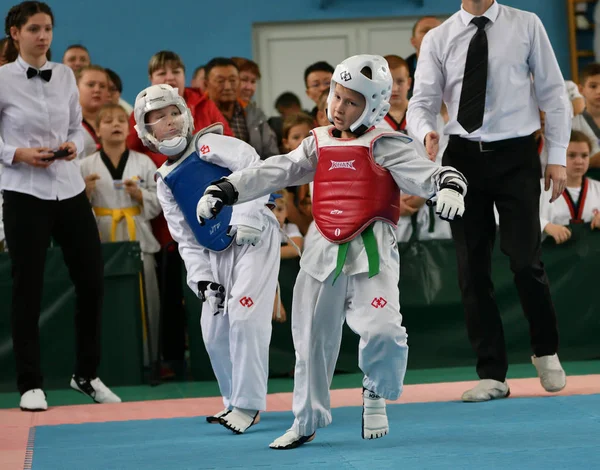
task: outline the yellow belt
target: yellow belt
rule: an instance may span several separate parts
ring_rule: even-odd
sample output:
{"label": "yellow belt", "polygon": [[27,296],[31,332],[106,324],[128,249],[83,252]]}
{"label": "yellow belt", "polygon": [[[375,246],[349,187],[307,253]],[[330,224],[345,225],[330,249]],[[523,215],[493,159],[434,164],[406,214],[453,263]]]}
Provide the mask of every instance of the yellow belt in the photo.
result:
{"label": "yellow belt", "polygon": [[116,242],[116,232],[118,223],[124,218],[125,218],[130,241],[136,241],[136,227],[133,217],[141,214],[141,210],[139,206],[114,209],[97,207],[92,207],[96,216],[112,216],[111,237],[111,242]]}

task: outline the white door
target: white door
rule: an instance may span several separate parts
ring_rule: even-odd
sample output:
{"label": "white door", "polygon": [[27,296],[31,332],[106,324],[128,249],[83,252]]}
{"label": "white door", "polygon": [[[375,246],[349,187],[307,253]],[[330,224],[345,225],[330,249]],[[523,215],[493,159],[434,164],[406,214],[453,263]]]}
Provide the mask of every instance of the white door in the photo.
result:
{"label": "white door", "polygon": [[401,57],[406,58],[414,53],[415,51],[410,42],[413,26],[416,19],[399,19],[389,21],[365,22],[358,30],[361,48],[360,53],[364,53],[377,54],[382,56],[389,55],[397,55]]}
{"label": "white door", "polygon": [[313,63],[323,60],[334,66],[349,56],[362,53],[369,53],[382,55],[395,54],[405,58],[414,52],[410,42],[414,18],[401,18],[403,19],[357,21],[265,24],[254,26],[254,60],[260,65],[262,78],[255,99],[268,116],[279,115],[273,105],[276,99],[282,92],[291,91],[300,98],[304,109],[310,111],[315,105],[306,95],[303,73],[306,68]]}

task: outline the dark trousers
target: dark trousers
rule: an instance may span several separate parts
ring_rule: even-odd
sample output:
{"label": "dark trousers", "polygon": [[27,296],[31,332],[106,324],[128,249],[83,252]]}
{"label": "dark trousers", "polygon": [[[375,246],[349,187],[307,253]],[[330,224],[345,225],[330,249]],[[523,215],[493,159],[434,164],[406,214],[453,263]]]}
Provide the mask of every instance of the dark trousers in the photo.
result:
{"label": "dark trousers", "polygon": [[183,361],[185,353],[185,338],[186,320],[183,299],[183,263],[176,244],[174,243],[162,248],[157,257],[157,270],[161,301],[161,335],[162,357],[167,361]]}
{"label": "dark trousers", "polygon": [[[40,363],[40,349],[39,326],[46,254],[52,237],[60,245],[66,265],[75,288],[76,300],[75,322],[76,340],[76,362],[74,371],[76,375],[91,379],[96,377],[100,359],[101,314],[103,294],[103,260],[100,241],[95,219],[92,213],[90,204],[84,193],[65,200],[43,200],[27,194],[5,190],[3,209],[6,240],[12,264],[12,304],[11,319],[13,346],[16,361],[18,390],[22,394],[29,390],[44,387]],[[56,338],[57,342],[66,338]]]}
{"label": "dark trousers", "polygon": [[481,152],[478,145],[452,136],[443,157],[443,164],[453,166],[464,174],[469,183],[465,203],[464,217],[450,223],[457,254],[459,284],[465,311],[468,336],[477,357],[477,373],[481,379],[505,380],[508,366],[504,335],[500,312],[496,303],[491,275],[491,255],[495,240],[496,228],[493,206],[495,202],[500,218],[500,244],[502,252],[508,256],[522,307],[529,324],[532,350],[537,357],[556,353],[558,348],[558,330],[556,316],[550,293],[548,281],[541,258],[541,235],[539,215],[541,165],[533,136],[489,152]]}

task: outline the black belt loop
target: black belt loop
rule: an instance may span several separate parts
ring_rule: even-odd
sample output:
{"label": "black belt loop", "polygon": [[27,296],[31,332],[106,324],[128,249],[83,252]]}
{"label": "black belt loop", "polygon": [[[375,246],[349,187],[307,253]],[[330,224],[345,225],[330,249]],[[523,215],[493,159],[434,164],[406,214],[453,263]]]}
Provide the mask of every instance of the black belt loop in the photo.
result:
{"label": "black belt loop", "polygon": [[449,135],[449,143],[456,145],[459,145],[472,152],[487,153],[506,148],[516,146],[521,146],[534,138],[533,134],[526,136],[490,142],[475,141],[463,138],[457,135]]}

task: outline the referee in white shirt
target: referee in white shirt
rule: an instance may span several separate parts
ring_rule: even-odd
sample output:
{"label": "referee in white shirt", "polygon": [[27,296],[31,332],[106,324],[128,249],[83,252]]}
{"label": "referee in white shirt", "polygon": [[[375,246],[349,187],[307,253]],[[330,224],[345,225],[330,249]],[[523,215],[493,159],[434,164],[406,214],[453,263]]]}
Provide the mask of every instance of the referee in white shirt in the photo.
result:
{"label": "referee in white shirt", "polygon": [[506,380],[508,365],[501,316],[495,300],[491,275],[491,256],[496,230],[493,208],[495,203],[500,216],[500,247],[509,258],[521,304],[530,326],[533,360],[545,390],[555,392],[565,387],[566,378],[557,356],[558,342],[557,320],[544,267],[541,261],[539,207],[541,166],[533,134],[540,127],[539,108],[546,113],[545,134],[549,156],[545,177],[547,186],[553,184],[552,201],[561,195],[566,183],[566,153],[570,131],[570,104],[567,99],[563,78],[544,27],[536,15],[501,5],[493,0],[463,0],[461,10],[425,36],[418,62],[414,95],[409,104],[407,119],[410,131],[425,143],[429,154],[436,155],[439,139],[436,129],[436,117],[443,100],[447,105],[450,118],[444,132],[449,135],[449,143],[443,157],[443,164],[453,166],[464,173],[469,183],[464,217],[451,223],[457,254],[459,283],[465,310],[468,335],[477,356],[477,372],[481,380],[475,388],[464,393],[462,401],[484,401],[508,396],[510,392]]}
{"label": "referee in white shirt", "polygon": [[[17,368],[17,383],[21,398],[20,405],[23,410],[47,410],[40,365],[39,321],[46,254],[51,238],[55,239],[61,247],[76,292],[76,362],[71,387],[90,396],[97,402],[114,402],[121,401],[97,377],[100,354],[101,315],[103,291],[103,260],[97,226],[84,190],[85,185],[78,166],[74,159],[83,147],[82,117],[77,88],[72,70],[63,65],[47,61],[47,54],[52,40],[54,19],[50,8],[43,2],[24,2],[10,9],[5,21],[5,32],[9,40],[7,52],[8,63],[0,68],[0,159],[4,167],[0,182],[4,198],[3,213],[7,245],[12,264],[13,287],[11,320],[13,345]],[[57,149],[66,149],[71,153],[65,158],[45,162]],[[66,338],[55,338],[58,343]]]}

